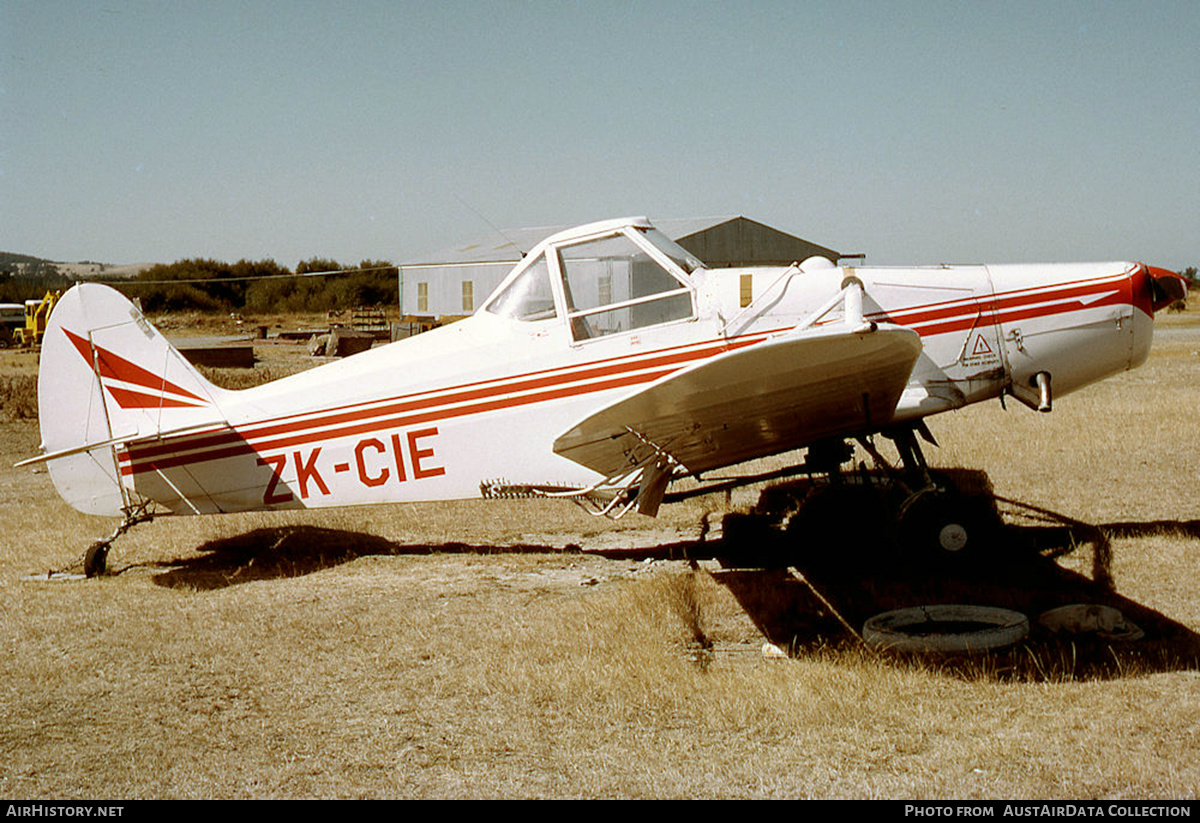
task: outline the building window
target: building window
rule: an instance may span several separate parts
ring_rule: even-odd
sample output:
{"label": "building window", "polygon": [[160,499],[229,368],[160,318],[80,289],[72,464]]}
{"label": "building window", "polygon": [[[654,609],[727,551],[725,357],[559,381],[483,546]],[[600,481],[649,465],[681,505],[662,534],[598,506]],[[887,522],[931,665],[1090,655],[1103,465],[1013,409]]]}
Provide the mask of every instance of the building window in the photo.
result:
{"label": "building window", "polygon": [[473,281],[462,281],[462,312],[469,313],[474,311],[473,290]]}
{"label": "building window", "polygon": [[753,287],[752,289],[753,278],[753,274],[742,274],[740,277],[740,307],[744,308],[750,305],[753,299]]}
{"label": "building window", "polygon": [[420,313],[428,313],[429,309],[429,303],[428,282],[417,282],[417,311]]}

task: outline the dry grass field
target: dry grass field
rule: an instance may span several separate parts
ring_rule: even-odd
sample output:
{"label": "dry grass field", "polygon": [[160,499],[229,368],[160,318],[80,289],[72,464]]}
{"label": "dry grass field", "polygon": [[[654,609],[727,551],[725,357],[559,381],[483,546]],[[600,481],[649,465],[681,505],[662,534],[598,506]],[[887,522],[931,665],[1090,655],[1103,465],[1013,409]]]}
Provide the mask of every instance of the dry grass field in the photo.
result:
{"label": "dry grass field", "polygon": [[[37,424],[10,410],[0,429],[0,796],[12,798],[427,798],[438,797],[1193,798],[1200,794],[1200,498],[1195,477],[1200,461],[1200,317],[1167,315],[1147,366],[1059,401],[1050,416],[989,404],[933,419],[930,425],[943,446],[927,453],[938,466],[986,469],[1008,522],[979,566],[941,570],[862,558],[807,566],[803,557],[841,557],[846,546],[811,546],[790,570],[724,570],[710,558],[724,550],[701,526],[720,524],[723,496],[666,507],[658,520],[599,521],[562,502],[485,502],[154,520],[116,541],[105,578],[53,582],[28,576],[69,566],[114,524],[75,513],[58,500],[44,470],[10,466],[37,451]],[[866,616],[899,604],[963,601],[1038,610],[1075,601],[1113,603],[1147,632],[1143,641],[1059,640],[1038,632],[1014,650],[982,658],[922,660],[881,657],[864,650],[833,612],[857,629]],[[0,354],[0,380],[34,373],[32,354]],[[766,639],[794,652],[788,660],[766,659],[759,650]],[[754,504],[756,491],[734,494],[733,508]]]}

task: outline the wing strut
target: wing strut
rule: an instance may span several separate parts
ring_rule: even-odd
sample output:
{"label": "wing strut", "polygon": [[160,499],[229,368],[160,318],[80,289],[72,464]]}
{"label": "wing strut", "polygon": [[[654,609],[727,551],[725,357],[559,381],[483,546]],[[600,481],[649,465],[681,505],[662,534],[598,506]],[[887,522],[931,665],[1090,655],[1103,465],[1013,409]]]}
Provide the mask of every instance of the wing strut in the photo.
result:
{"label": "wing strut", "polygon": [[[840,289],[836,294],[810,314],[794,328],[784,333],[782,337],[797,336],[814,326],[839,305],[844,307],[844,323],[852,332],[859,333],[874,331],[876,324],[872,321],[866,321],[863,312],[863,297],[865,293],[865,286],[857,276],[849,274],[842,280]],[[768,286],[761,295],[740,311],[723,326],[721,333],[727,335],[730,329],[745,315],[755,308],[760,299],[771,293],[779,283],[789,281],[794,277],[802,273],[802,269],[794,264]],[[783,297],[781,292],[777,300]]]}
{"label": "wing strut", "polygon": [[663,446],[655,443],[633,428],[625,426],[627,433],[649,448],[648,453],[638,459],[631,456],[632,464],[586,488],[557,491],[534,491],[542,496],[571,499],[583,506],[588,513],[619,519],[636,506],[640,514],[652,517],[656,515],[671,479],[683,465]]}

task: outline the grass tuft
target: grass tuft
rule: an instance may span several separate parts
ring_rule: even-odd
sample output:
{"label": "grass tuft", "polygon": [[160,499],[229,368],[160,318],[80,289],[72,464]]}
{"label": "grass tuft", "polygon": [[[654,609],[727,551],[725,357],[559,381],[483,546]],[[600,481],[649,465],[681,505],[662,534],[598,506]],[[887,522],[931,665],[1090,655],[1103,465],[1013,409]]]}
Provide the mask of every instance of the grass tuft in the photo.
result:
{"label": "grass tuft", "polygon": [[0,375],[0,420],[10,421],[21,420],[34,420],[38,419],[37,384],[36,375],[19,374],[17,375]]}

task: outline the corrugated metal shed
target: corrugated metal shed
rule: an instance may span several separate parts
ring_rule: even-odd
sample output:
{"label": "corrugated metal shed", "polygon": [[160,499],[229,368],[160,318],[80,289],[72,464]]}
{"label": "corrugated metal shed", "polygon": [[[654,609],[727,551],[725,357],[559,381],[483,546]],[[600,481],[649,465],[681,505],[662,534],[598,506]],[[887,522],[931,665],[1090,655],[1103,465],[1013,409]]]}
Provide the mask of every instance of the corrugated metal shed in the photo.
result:
{"label": "corrugated metal shed", "polygon": [[[401,310],[406,315],[455,316],[470,314],[482,304],[512,267],[541,240],[573,225],[501,230],[470,243],[422,256],[400,266]],[[710,268],[750,265],[785,265],[819,255],[836,261],[840,253],[742,216],[651,220],[658,229],[699,258]]]}
{"label": "corrugated metal shed", "polygon": [[836,250],[815,244],[745,217],[738,216],[697,220],[669,220],[655,223],[661,230],[711,268],[753,265],[787,265],[793,262],[800,262],[812,256],[823,256],[835,262],[840,255]]}

